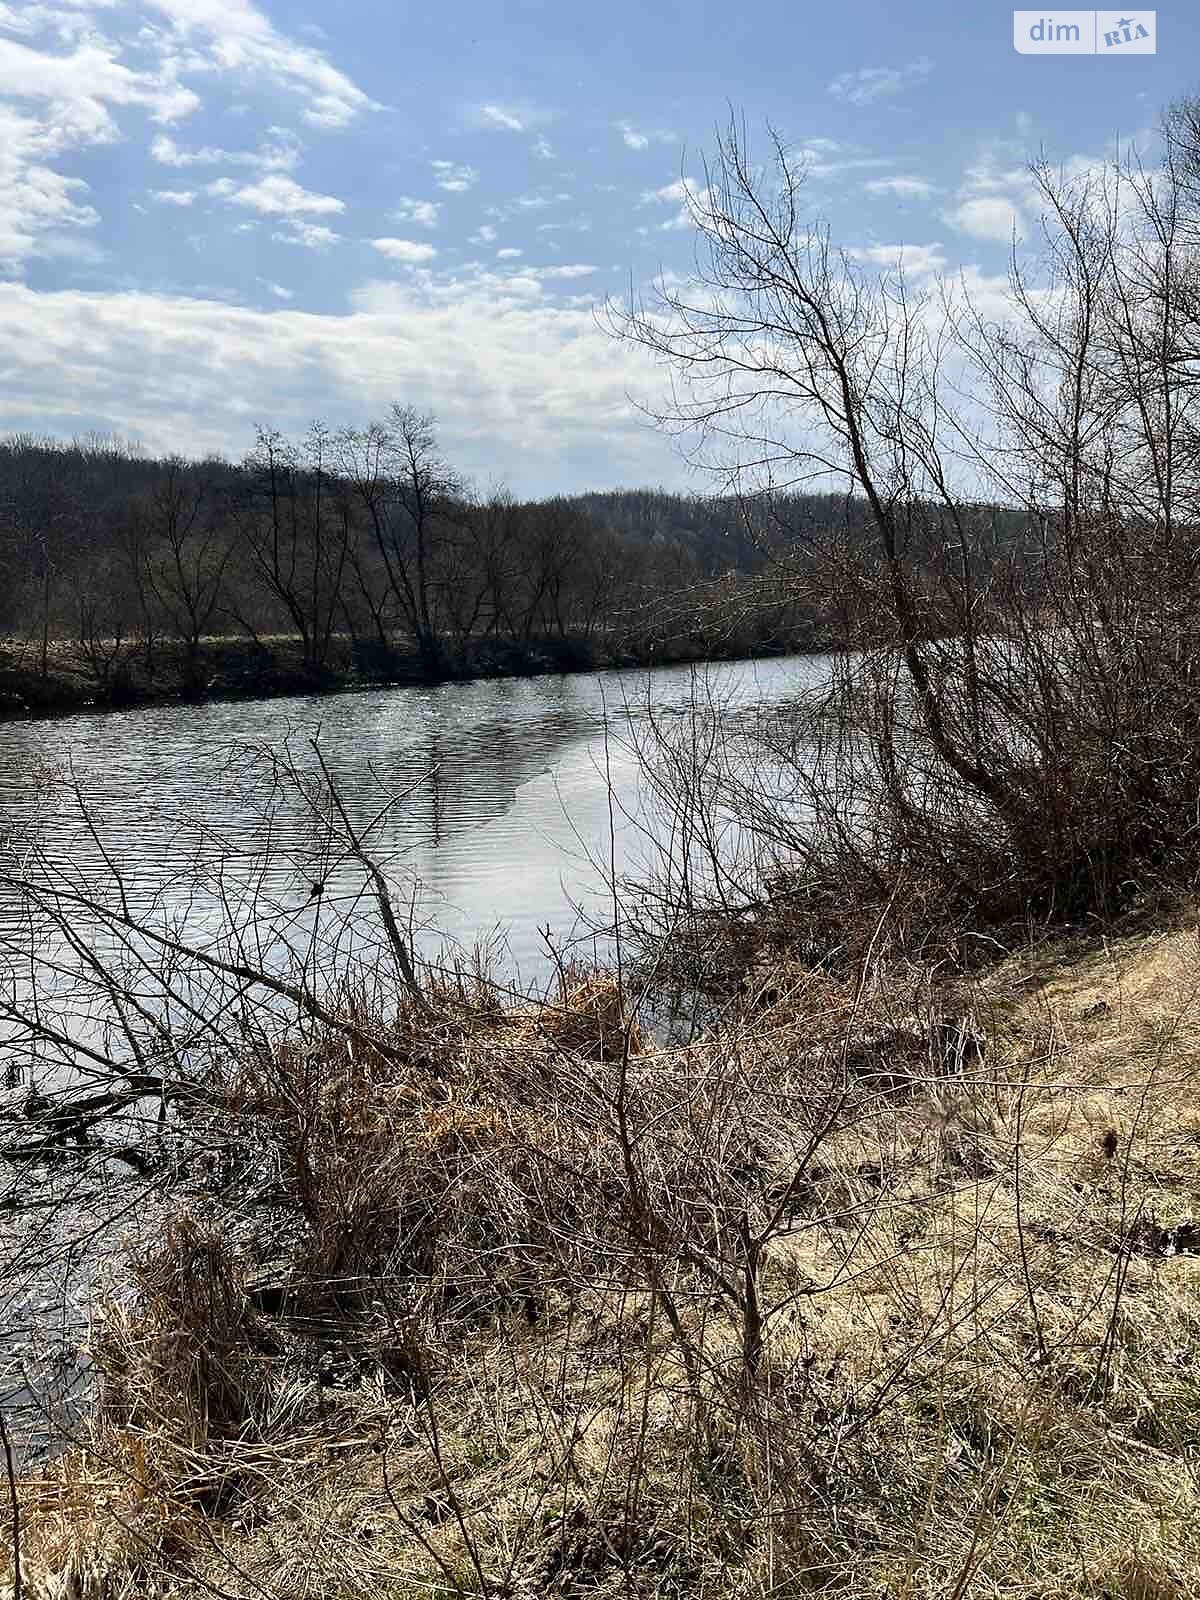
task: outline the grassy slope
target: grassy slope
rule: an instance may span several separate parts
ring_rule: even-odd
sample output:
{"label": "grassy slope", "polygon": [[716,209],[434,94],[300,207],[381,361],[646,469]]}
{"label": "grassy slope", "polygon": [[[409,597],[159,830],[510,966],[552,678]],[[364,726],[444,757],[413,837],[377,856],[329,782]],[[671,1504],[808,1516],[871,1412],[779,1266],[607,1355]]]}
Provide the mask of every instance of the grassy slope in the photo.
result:
{"label": "grassy slope", "polygon": [[[21,1489],[25,1593],[388,1596],[491,1594],[853,1595],[1181,1600],[1200,1593],[1200,1264],[1187,1223],[1200,1215],[1200,947],[1194,927],[1172,927],[1015,958],[989,972],[965,999],[988,1042],[982,1064],[935,1082],[918,1062],[874,1078],[810,1165],[786,1234],[770,1247],[766,1286],[779,1303],[756,1384],[738,1377],[736,1329],[719,1297],[681,1296],[688,1335],[705,1360],[699,1382],[690,1382],[660,1302],[633,1275],[586,1273],[575,1294],[548,1292],[531,1323],[514,1303],[452,1331],[413,1316],[408,1364],[393,1346],[393,1377],[349,1361],[317,1388],[281,1367],[250,1424],[218,1441],[201,1421],[108,1406],[88,1441]],[[837,1033],[850,997],[835,984],[783,971],[778,1001],[712,1049],[773,1083],[819,1037]],[[497,1126],[478,1062],[439,1119],[421,1111],[424,1144],[454,1150],[462,1188]],[[167,1390],[195,1368],[195,1348],[164,1369],[163,1322],[149,1309],[112,1322],[127,1368],[143,1358]],[[898,1004],[902,984],[872,1000],[882,1015]],[[558,1068],[583,1044],[555,1042]],[[525,1049],[500,1027],[496,1050]]]}

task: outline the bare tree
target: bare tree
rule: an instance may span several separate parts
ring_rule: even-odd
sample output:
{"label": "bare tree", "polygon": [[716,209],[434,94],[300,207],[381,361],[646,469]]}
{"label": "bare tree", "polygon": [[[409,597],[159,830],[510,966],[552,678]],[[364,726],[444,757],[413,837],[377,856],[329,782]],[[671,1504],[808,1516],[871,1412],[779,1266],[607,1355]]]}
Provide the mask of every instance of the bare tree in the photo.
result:
{"label": "bare tree", "polygon": [[75,537],[79,498],[73,491],[71,453],[54,440],[24,434],[14,436],[4,442],[5,516],[14,548],[15,568],[28,586],[35,614],[39,669],[43,678],[48,674],[50,642],[55,629],[61,584],[73,553],[79,549]]}
{"label": "bare tree", "polygon": [[415,642],[424,671],[435,676],[441,666],[440,600],[445,576],[440,563],[445,538],[462,523],[462,481],[438,453],[433,419],[411,406],[394,404],[386,420],[339,434],[339,468],[352,486],[366,516],[400,617]]}
{"label": "bare tree", "polygon": [[[814,484],[847,489],[870,539],[823,538],[810,547],[811,570],[856,648],[824,709],[857,730],[812,797],[831,819],[846,819],[847,792],[866,788],[880,800],[871,824],[839,832],[876,885],[894,868],[934,874],[947,888],[1015,911],[1031,895],[1046,907],[1093,904],[1187,845],[1200,744],[1189,683],[1196,590],[1194,405],[1195,267],[1176,146],[1161,171],[1146,173],[1131,159],[1081,179],[1039,168],[1046,244],[1041,272],[1016,255],[1007,303],[985,312],[962,285],[910,279],[902,264],[875,276],[802,211],[805,172],[775,135],[768,170],[752,161],[744,128],[731,124],[689,206],[700,244],[698,276],[689,286],[665,285],[651,307],[611,308],[613,331],[670,360],[681,379],[665,421],[688,432],[728,483],[748,497]],[[1003,500],[1003,539],[980,501]],[[813,833],[791,843],[811,859]]]}
{"label": "bare tree", "polygon": [[222,520],[202,471],[176,457],[170,457],[151,490],[129,509],[129,556],[171,633],[185,644],[188,682],[196,684],[201,640],[221,612],[225,576],[233,550],[231,533]]}
{"label": "bare tree", "polygon": [[273,431],[260,430],[257,446],[244,465],[242,480],[232,496],[231,507],[251,569],[299,635],[306,669],[319,673],[326,668],[337,621],[341,615],[343,586],[349,554],[343,500],[330,489],[330,439],[322,426],[315,424],[300,447]]}

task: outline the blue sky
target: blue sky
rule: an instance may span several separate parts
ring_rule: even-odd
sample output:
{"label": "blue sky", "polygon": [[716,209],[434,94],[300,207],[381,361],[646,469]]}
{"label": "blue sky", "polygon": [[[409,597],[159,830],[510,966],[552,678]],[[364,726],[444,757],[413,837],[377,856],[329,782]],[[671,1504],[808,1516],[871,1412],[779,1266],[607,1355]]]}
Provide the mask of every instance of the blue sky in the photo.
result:
{"label": "blue sky", "polygon": [[642,420],[636,401],[653,401],[662,379],[635,351],[614,344],[596,327],[595,304],[665,271],[687,272],[694,248],[680,196],[730,104],[753,130],[769,119],[808,162],[812,209],[863,262],[885,264],[902,245],[910,273],[967,272],[985,289],[1002,275],[1011,232],[1036,225],[1023,164],[1039,150],[1072,165],[1101,158],[1119,136],[1149,151],[1160,107],[1200,85],[1200,7],[1180,4],[1157,13],[1158,54],[1125,58],[1018,56],[1009,9],[940,4],[612,4],[599,10],[533,0],[343,1],[336,6],[243,0],[50,0],[44,4],[0,3],[0,430],[117,431],[152,448],[240,456],[260,423],[290,428],[368,420],[397,398],[434,412],[448,453],[482,488],[502,480],[522,495],[647,482],[679,486],[690,480],[670,445]]}

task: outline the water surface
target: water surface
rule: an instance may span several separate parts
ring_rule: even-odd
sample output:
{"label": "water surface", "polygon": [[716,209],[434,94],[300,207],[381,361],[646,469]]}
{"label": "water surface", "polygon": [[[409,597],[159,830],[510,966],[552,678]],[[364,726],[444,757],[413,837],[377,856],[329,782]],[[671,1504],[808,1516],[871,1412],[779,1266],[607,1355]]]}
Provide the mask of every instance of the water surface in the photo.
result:
{"label": "water surface", "polygon": [[[635,866],[647,853],[646,836],[658,828],[632,748],[651,715],[668,722],[715,703],[732,719],[786,704],[828,672],[824,657],[789,657],[776,660],[382,689],[347,695],[162,707],[0,727],[0,813],[19,833],[30,825],[46,852],[77,873],[102,872],[100,852],[79,819],[73,797],[47,779],[68,773],[95,812],[101,842],[131,886],[131,902],[184,910],[189,864],[224,862],[224,883],[301,915],[318,881],[330,907],[358,881],[348,867],[321,863],[313,815],[287,787],[269,786],[270,757],[287,752],[304,777],[317,778],[314,736],[356,827],[364,830],[387,802],[404,794],[370,832],[370,851],[386,865],[396,898],[415,907],[421,948],[431,951],[447,939],[464,949],[486,943],[504,977],[531,983],[549,969],[546,936],[560,949],[590,948],[592,923],[611,920],[603,868]],[[218,914],[203,896],[186,904],[194,925]]]}
{"label": "water surface", "polygon": [[[830,670],[822,658],[383,689],[350,695],[156,708],[0,726],[0,804],[8,869],[33,843],[68,884],[103,883],[119,873],[134,917],[172,920],[194,945],[218,938],[225,912],[264,917],[272,938],[337,928],[363,888],[360,868],[324,854],[322,828],[293,781],[320,789],[318,746],[356,831],[370,830],[369,849],[385,868],[397,904],[411,904],[422,953],[487,946],[493,975],[526,987],[546,984],[557,955],[607,954],[603,929],[613,921],[606,875],[636,869],[668,835],[635,753],[652,720],[690,738],[694,710],[739,726],[787,706]],[[155,1196],[120,1163],[111,1160],[68,1171],[39,1163],[0,1167],[0,1405],[29,1446],[53,1434],[41,1408],[69,1420],[87,1392],[85,1336],[90,1301],[127,1227],[151,1225]],[[14,954],[30,932],[44,959],[55,956],[55,931],[22,926],[16,902],[0,896],[0,941],[7,947],[19,995],[32,996],[28,970]],[[53,1085],[55,1063],[25,1057],[14,1095]],[[87,1008],[69,1014],[73,1038],[96,1024]],[[54,977],[42,967],[37,998],[53,1005]],[[73,784],[94,815],[95,833],[82,823]],[[284,756],[293,772],[277,781]]]}

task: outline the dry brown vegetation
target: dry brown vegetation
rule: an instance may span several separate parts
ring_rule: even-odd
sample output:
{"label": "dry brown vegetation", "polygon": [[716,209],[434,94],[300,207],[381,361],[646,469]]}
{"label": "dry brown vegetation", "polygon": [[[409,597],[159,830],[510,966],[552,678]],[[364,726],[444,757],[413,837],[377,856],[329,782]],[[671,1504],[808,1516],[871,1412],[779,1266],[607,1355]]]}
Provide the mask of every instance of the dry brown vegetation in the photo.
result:
{"label": "dry brown vegetation", "polygon": [[[660,1049],[632,1023],[633,1001],[615,980],[568,975],[557,1004],[505,1011],[461,985],[443,986],[389,1024],[387,1057],[347,1040],[251,1052],[209,1087],[206,1140],[241,1156],[219,1193],[193,1186],[169,1228],[135,1255],[129,1292],[98,1315],[91,1346],[99,1382],[93,1416],[65,1453],[17,1483],[20,1583],[24,1596],[673,1594],[1101,1597],[1167,1600],[1199,1589],[1200,1217],[1200,947],[1194,925],[1012,957],[969,987],[935,997],[919,971],[862,970],[842,980],[786,964],[688,1049]],[[5,1582],[14,1591],[12,1512],[7,1515]]]}
{"label": "dry brown vegetation", "polygon": [[[224,921],[216,939],[137,906],[112,856],[100,887],[45,856],[1,885],[25,906],[46,1000],[0,1002],[36,1062],[99,1077],[104,1114],[143,1124],[123,1150],[97,1144],[96,1098],[27,1104],[22,1160],[125,1159],[170,1193],[169,1217],[140,1233],[92,1332],[95,1402],[81,1429],[38,1471],[10,1472],[5,1556],[12,1597],[291,1596],[790,1596],[825,1591],[863,1600],[1183,1600],[1200,1592],[1200,947],[1194,915],[1133,930],[1130,907],[1196,887],[1199,415],[1193,378],[1200,229],[1200,112],[1193,103],[1168,122],[1162,172],[1124,160],[1076,180],[1044,169],[1046,282],[1014,264],[1009,319],[998,324],[893,272],[873,283],[800,215],[801,174],[778,139],[765,176],[734,124],[691,211],[703,244],[700,281],[620,327],[702,383],[679,420],[751,449],[765,492],[830,477],[868,507],[873,539],[818,551],[848,643],[829,687],[753,730],[709,704],[671,730],[651,720],[644,767],[663,821],[648,882],[613,884],[613,926],[641,945],[642,965],[599,974],[560,968],[556,994],[503,1004],[485,980],[423,970],[370,838],[381,816],[356,822],[325,769],[267,751],[272,786],[289,785],[309,803],[319,867],[300,906],[226,862],[205,880]],[[643,1018],[663,975],[694,982],[724,965],[726,1000],[686,1044],[666,1046]],[[980,545],[979,484],[1019,511],[1032,548]],[[982,406],[947,413],[947,352],[973,370]],[[1047,946],[1045,930],[1063,917],[1119,931]],[[330,866],[357,868],[362,887],[329,908]],[[364,949],[350,907],[375,906],[376,939]]]}

